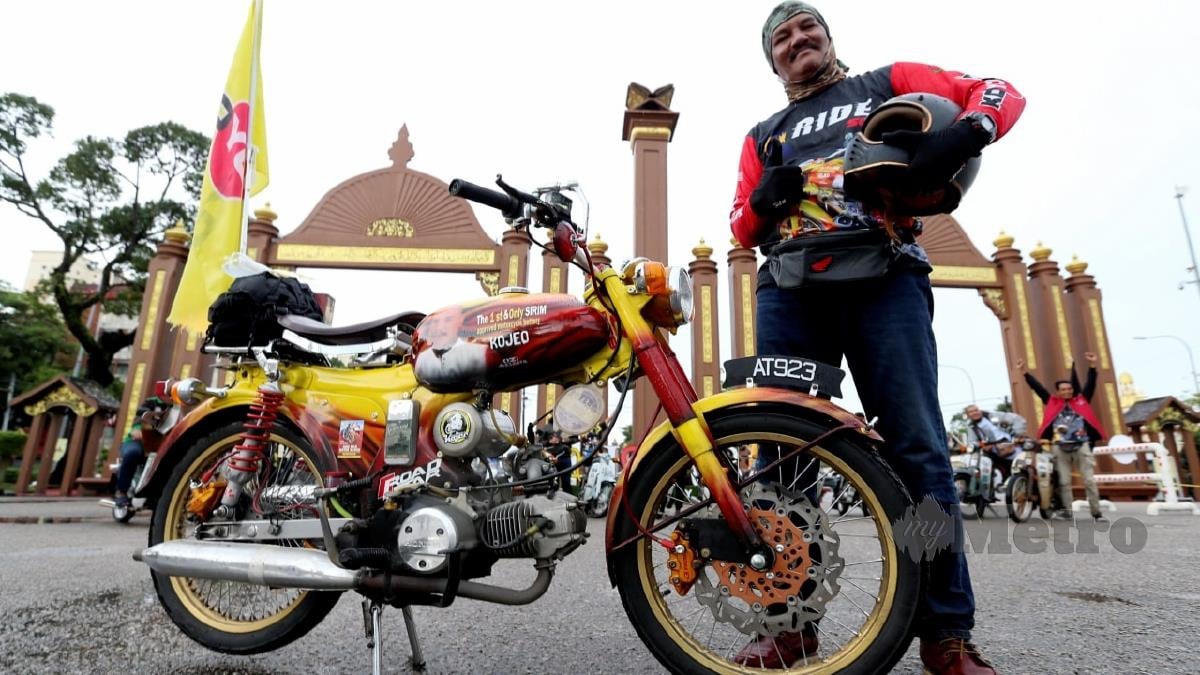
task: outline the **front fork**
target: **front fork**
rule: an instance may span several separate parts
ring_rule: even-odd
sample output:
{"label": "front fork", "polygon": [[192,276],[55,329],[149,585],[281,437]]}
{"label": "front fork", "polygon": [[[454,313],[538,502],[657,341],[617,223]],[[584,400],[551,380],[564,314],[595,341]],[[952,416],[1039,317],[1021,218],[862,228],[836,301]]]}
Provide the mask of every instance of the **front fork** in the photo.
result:
{"label": "front fork", "polygon": [[672,433],[693,462],[729,527],[748,553],[751,567],[757,570],[767,570],[773,563],[773,550],[761,540],[751,522],[740,495],[714,450],[715,445],[711,431],[692,407],[698,399],[694,388],[674,355],[657,336],[654,329],[641,315],[639,309],[628,298],[628,294],[620,277],[610,275],[605,281],[605,286],[631,342],[634,355],[658,397],[672,427]]}

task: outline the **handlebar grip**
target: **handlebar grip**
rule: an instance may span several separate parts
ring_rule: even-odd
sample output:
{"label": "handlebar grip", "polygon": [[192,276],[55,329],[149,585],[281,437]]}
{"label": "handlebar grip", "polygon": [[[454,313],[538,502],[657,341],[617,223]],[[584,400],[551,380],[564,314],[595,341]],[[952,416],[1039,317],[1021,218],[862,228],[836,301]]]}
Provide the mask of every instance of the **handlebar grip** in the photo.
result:
{"label": "handlebar grip", "polygon": [[500,211],[504,216],[512,218],[520,215],[522,208],[520,202],[514,198],[504,193],[477,185],[460,179],[453,179],[449,185],[449,193],[454,196],[492,207]]}

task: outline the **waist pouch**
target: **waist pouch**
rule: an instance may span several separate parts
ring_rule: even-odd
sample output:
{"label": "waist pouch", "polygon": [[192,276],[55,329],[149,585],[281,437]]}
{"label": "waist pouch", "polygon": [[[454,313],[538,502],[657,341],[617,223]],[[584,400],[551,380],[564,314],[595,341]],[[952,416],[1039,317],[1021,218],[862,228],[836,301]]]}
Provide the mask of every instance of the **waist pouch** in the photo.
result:
{"label": "waist pouch", "polygon": [[887,274],[899,256],[898,246],[884,230],[858,230],[843,232],[830,232],[790,239],[775,246],[768,256],[768,269],[780,289],[794,289],[846,283],[880,278]]}

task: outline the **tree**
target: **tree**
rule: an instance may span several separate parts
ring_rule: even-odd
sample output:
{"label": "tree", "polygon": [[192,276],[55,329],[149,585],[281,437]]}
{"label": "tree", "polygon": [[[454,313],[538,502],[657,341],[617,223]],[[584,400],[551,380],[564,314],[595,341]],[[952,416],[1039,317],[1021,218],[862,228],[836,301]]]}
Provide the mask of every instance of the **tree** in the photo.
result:
{"label": "tree", "polygon": [[0,282],[0,388],[7,387],[11,376],[15,375],[16,391],[22,391],[69,370],[71,366],[71,341],[56,307],[45,304],[33,293],[21,293]]}
{"label": "tree", "polygon": [[[58,161],[44,179],[36,180],[27,174],[25,158],[30,142],[52,132],[54,109],[32,97],[11,93],[0,96],[0,199],[51,230],[63,242],[63,257],[44,283],[44,290],[54,299],[66,328],[87,353],[87,377],[107,386],[113,381],[111,369],[113,355],[133,342],[133,332],[121,331],[92,335],[84,318],[90,308],[102,302],[106,312],[131,316],[139,312],[148,262],[155,252],[152,245],[174,222],[193,219],[210,139],[171,121],[131,130],[120,140],[90,136],[77,141],[72,152]],[[103,261],[98,284],[81,286],[68,276],[71,266],[83,258]]]}

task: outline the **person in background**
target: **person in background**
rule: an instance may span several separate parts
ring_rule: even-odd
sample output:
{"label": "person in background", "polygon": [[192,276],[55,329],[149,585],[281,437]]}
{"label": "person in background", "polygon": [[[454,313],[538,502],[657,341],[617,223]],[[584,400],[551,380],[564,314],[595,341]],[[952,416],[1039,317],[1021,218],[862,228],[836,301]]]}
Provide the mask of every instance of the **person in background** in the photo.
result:
{"label": "person in background", "polygon": [[983,446],[996,463],[1005,479],[1010,475],[1013,460],[1017,450],[1017,441],[1026,434],[1027,424],[1025,418],[1015,413],[998,411],[984,412],[974,403],[964,409],[968,422],[967,429],[969,442]]}
{"label": "person in background", "polygon": [[[1059,479],[1059,494],[1065,509],[1055,516],[1061,519],[1071,519],[1072,491],[1072,470],[1078,469],[1092,516],[1097,521],[1105,521],[1101,508],[1098,488],[1094,475],[1094,459],[1091,446],[1107,436],[1090,404],[1095,389],[1097,373],[1095,366],[1097,358],[1093,352],[1086,352],[1085,357],[1089,365],[1085,384],[1080,390],[1074,365],[1071,369],[1071,379],[1056,380],[1053,396],[1031,373],[1025,372],[1024,376],[1027,383],[1043,402],[1045,409],[1037,437],[1051,441]],[[1024,362],[1018,359],[1017,368],[1023,370]]]}
{"label": "person in background", "polygon": [[117,474],[116,489],[114,500],[118,506],[129,506],[131,502],[130,490],[134,476],[138,468],[145,461],[146,445],[156,446],[161,437],[156,429],[163,413],[170,407],[158,397],[149,397],[136,410],[134,423],[120,445],[120,461]]}

